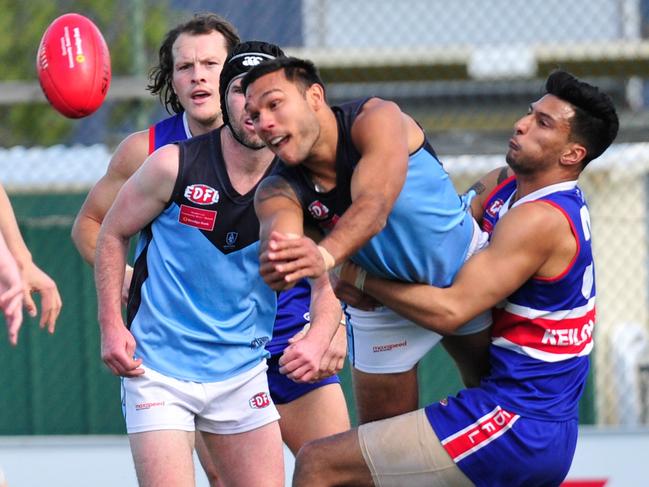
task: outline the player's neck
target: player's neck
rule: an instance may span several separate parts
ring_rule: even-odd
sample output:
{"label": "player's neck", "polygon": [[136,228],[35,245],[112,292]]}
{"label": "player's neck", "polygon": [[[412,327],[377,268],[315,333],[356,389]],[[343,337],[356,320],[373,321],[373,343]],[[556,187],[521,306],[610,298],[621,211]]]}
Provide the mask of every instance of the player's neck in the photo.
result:
{"label": "player's neck", "polygon": [[194,137],[205,134],[214,130],[218,128],[223,125],[222,118],[220,115],[215,119],[208,122],[202,122],[187,116],[187,124],[192,137]]}
{"label": "player's neck", "polygon": [[245,194],[252,189],[266,172],[274,157],[273,153],[265,147],[258,149],[252,149],[245,146],[235,139],[229,127],[225,126],[220,132],[222,152],[224,162],[231,183],[235,190],[241,194]]}
{"label": "player's neck", "polygon": [[516,192],[512,200],[512,204],[516,201],[528,195],[545,187],[564,182],[577,180],[578,176],[570,173],[543,172],[545,173],[539,173],[523,175],[516,175]]}
{"label": "player's neck", "polygon": [[320,124],[320,134],[311,151],[310,155],[303,163],[310,173],[312,181],[316,184],[324,191],[328,191],[336,186],[336,166],[338,139],[338,128],[335,116],[330,108],[322,113]]}

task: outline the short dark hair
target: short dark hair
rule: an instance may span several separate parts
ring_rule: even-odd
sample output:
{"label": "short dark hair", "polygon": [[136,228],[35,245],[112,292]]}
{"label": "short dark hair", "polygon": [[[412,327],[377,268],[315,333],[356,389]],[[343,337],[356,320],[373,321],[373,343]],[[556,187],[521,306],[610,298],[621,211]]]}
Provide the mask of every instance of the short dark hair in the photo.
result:
{"label": "short dark hair", "polygon": [[563,70],[554,70],[547,79],[545,89],[547,93],[555,96],[571,104],[574,108],[575,113],[570,121],[571,131],[571,139],[577,141],[585,146],[587,153],[584,159],[584,165],[601,155],[610,145],[616,137],[619,127],[619,121],[613,101],[609,95],[601,91],[597,87],[578,79],[571,74]]}
{"label": "short dark hair", "polygon": [[292,57],[277,57],[275,59],[264,61],[249,71],[243,78],[241,83],[242,91],[245,93],[249,85],[261,77],[278,71],[283,70],[286,79],[298,85],[299,89],[303,93],[314,84],[319,84],[326,93],[325,86],[315,65],[310,61]]}
{"label": "short dark hair", "polygon": [[224,18],[216,14],[210,13],[194,14],[192,19],[177,26],[167,33],[159,50],[159,57],[158,64],[152,68],[149,74],[150,83],[146,87],[153,95],[158,95],[161,102],[169,113],[179,113],[184,110],[172,87],[173,69],[174,64],[172,48],[175,41],[182,34],[199,35],[208,34],[215,31],[223,35],[226,41],[227,52],[230,53],[240,40],[236,28]]}

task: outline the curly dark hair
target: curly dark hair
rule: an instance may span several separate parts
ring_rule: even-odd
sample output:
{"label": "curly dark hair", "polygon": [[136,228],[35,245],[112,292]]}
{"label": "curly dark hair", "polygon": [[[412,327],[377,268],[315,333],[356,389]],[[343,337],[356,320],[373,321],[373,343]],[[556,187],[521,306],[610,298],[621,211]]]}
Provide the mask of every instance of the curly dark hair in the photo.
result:
{"label": "curly dark hair", "polygon": [[167,33],[159,50],[159,60],[157,65],[152,68],[149,74],[150,83],[146,87],[153,95],[158,95],[161,102],[169,113],[182,113],[183,108],[172,87],[173,68],[174,64],[172,48],[174,43],[180,34],[187,33],[191,35],[209,34],[214,30],[225,37],[228,54],[240,41],[237,30],[231,23],[219,15],[211,13],[194,14],[192,19],[175,27]]}
{"label": "curly dark hair", "polygon": [[613,101],[609,95],[601,91],[597,87],[578,79],[564,70],[554,70],[547,79],[545,89],[547,93],[555,96],[571,104],[574,108],[575,113],[570,121],[571,129],[571,139],[584,145],[587,153],[584,159],[584,165],[601,155],[610,145],[617,135],[619,127],[619,121]]}

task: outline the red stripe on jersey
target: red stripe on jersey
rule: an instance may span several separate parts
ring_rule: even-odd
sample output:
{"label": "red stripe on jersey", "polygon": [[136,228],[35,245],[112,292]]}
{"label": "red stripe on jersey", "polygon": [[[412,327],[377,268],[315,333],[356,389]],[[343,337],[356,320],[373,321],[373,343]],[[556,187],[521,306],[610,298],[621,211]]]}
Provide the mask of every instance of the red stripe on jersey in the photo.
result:
{"label": "red stripe on jersey", "polygon": [[540,318],[530,319],[510,313],[504,309],[494,309],[494,326],[492,330],[492,337],[502,337],[515,344],[551,353],[572,354],[577,354],[586,348],[592,341],[592,337],[596,312],[594,308],[581,317],[564,319],[559,321]]}
{"label": "red stripe on jersey", "polygon": [[564,270],[556,276],[552,277],[545,277],[535,276],[534,280],[546,282],[550,282],[559,280],[565,276],[572,268],[580,254],[580,239],[573,222],[571,218],[565,210],[555,202],[548,200],[535,200],[539,202],[548,204],[554,207],[564,215],[570,226],[571,231],[576,243],[576,250],[574,255]]}
{"label": "red stripe on jersey", "polygon": [[155,125],[153,125],[149,127],[149,140],[148,155],[152,154],[155,150]]}
{"label": "red stripe on jersey", "polygon": [[441,441],[442,445],[456,463],[471,454],[479,450],[507,432],[519,418],[520,416],[516,414],[508,412],[497,406],[494,410],[487,414],[471,425]]}

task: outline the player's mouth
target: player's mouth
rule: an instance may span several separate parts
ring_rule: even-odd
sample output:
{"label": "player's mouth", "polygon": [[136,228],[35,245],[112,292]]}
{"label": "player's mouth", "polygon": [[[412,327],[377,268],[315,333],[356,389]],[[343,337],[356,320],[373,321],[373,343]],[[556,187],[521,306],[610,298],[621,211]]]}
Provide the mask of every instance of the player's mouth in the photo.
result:
{"label": "player's mouth", "polygon": [[273,151],[277,151],[281,149],[287,142],[289,138],[289,136],[285,135],[281,136],[278,136],[272,137],[267,140],[267,144]]}
{"label": "player's mouth", "polygon": [[511,140],[510,138],[508,145],[509,149],[514,150],[518,150],[520,149],[520,145],[518,143],[517,144],[513,138]]}
{"label": "player's mouth", "polygon": [[200,90],[196,90],[192,92],[190,96],[193,101],[201,103],[205,100],[211,96],[211,95],[208,91]]}

